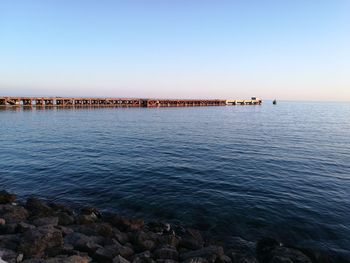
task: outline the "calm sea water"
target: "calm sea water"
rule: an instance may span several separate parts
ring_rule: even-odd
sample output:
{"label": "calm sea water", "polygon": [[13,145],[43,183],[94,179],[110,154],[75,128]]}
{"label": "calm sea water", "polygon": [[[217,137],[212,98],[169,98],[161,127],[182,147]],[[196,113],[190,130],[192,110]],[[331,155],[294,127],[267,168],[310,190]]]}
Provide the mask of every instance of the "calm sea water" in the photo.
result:
{"label": "calm sea water", "polygon": [[0,187],[16,193],[22,198],[33,195],[77,205],[89,204],[104,210],[143,217],[149,220],[160,219],[196,227],[223,236],[238,235],[254,240],[261,236],[273,236],[298,245],[349,253],[350,247],[350,103],[309,103],[281,102],[274,107],[270,102],[260,106],[249,106],[166,108],[152,109],[138,108],[28,109],[0,110],[0,138],[1,142],[0,161]]}

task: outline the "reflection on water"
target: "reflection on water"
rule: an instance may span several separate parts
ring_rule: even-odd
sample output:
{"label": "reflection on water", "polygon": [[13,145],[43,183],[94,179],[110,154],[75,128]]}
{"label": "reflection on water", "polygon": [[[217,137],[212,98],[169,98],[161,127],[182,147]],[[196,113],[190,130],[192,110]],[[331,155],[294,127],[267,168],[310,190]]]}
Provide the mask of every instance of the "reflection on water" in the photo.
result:
{"label": "reflection on water", "polygon": [[349,212],[350,208],[350,105],[345,103],[303,103],[281,102],[274,107],[271,102],[258,106],[163,108],[49,107],[0,107],[1,143],[0,187],[18,193],[22,198],[34,194],[45,198],[73,203],[78,205],[87,203],[106,210],[153,219],[162,219],[194,226],[221,236],[238,235],[252,239],[265,235],[270,235],[301,245],[341,251],[347,251],[350,246]]}

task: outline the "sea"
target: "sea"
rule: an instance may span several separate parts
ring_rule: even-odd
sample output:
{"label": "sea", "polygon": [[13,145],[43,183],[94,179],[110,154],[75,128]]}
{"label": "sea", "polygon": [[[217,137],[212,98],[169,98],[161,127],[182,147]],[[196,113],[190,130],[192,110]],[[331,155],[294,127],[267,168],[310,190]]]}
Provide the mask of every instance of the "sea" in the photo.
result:
{"label": "sea", "polygon": [[238,236],[250,240],[257,240],[262,237],[274,237],[287,244],[350,255],[350,103],[279,101],[276,106],[269,102],[254,106],[140,108],[68,108],[12,107],[0,109],[0,188],[17,194],[20,200],[33,196],[78,207],[83,206],[94,206],[102,211],[143,218],[148,221],[161,221],[196,228],[222,239]]}

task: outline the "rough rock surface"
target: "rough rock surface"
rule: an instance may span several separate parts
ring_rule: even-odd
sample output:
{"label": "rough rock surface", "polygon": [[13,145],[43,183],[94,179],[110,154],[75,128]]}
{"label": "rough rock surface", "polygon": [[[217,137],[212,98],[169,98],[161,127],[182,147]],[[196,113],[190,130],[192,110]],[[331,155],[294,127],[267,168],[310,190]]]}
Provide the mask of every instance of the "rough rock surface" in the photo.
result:
{"label": "rough rock surface", "polygon": [[[34,197],[28,198],[24,205],[15,203],[16,196],[5,191],[0,191],[0,263],[65,263],[109,262],[114,263],[176,263],[180,262],[191,263],[317,263],[332,263],[337,261],[319,261],[323,256],[309,251],[306,255],[301,249],[283,246],[277,239],[265,238],[256,243],[247,241],[238,237],[233,237],[225,243],[223,247],[204,239],[200,231],[193,229],[185,229],[180,226],[172,226],[166,223],[152,222],[145,224],[142,219],[132,219],[113,214],[102,214],[96,208],[88,207],[75,211],[61,204],[47,203]],[[312,254],[313,262],[308,255]]]}

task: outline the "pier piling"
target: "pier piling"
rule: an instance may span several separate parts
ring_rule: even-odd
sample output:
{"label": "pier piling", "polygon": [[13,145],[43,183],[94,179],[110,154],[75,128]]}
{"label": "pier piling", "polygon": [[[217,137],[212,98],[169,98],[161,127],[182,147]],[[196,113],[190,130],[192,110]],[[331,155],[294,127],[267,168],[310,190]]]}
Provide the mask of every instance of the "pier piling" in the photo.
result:
{"label": "pier piling", "polygon": [[182,107],[205,106],[214,106],[237,105],[260,105],[263,101],[254,97],[250,100],[230,100],[214,99],[210,100],[192,99],[185,100],[167,99],[139,99],[135,98],[131,99],[123,98],[77,98],[55,97],[22,97],[0,96],[0,106],[59,106],[63,107],[76,106],[76,107],[83,106],[103,106],[126,107]]}

